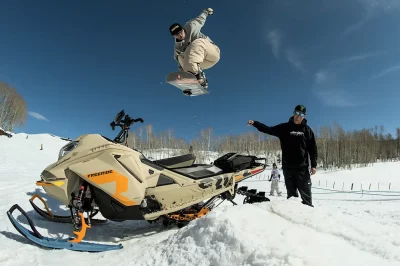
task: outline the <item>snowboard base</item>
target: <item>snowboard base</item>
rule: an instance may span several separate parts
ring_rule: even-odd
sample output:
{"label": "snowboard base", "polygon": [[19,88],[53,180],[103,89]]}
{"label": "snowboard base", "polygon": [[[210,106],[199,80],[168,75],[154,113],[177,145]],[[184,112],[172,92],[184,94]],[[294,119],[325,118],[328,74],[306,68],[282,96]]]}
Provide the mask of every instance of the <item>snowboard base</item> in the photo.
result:
{"label": "snowboard base", "polygon": [[187,72],[179,71],[177,72],[173,72],[169,74],[166,78],[166,82],[172,85],[181,90],[184,95],[187,96],[198,96],[210,93],[200,85],[196,77],[192,74]]}

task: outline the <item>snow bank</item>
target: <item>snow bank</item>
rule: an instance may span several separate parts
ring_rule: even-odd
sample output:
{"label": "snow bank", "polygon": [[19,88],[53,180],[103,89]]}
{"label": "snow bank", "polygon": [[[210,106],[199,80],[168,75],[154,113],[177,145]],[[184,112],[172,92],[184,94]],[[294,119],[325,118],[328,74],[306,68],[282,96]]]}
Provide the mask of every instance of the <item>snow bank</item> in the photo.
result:
{"label": "snow bank", "polygon": [[296,201],[289,200],[221,208],[179,230],[176,234],[170,236],[147,254],[144,262],[136,265],[250,265],[254,266],[263,265],[311,265],[319,265],[400,265],[400,238],[399,227],[390,227],[383,228],[372,222],[363,224],[356,219],[305,206]]}

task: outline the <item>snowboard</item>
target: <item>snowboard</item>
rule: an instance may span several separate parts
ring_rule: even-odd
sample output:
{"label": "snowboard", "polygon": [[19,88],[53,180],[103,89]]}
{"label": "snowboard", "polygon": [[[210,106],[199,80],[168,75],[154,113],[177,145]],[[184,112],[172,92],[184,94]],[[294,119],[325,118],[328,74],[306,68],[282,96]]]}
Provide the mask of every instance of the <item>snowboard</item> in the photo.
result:
{"label": "snowboard", "polygon": [[200,85],[197,79],[193,74],[186,72],[179,71],[177,72],[173,72],[167,75],[166,80],[166,82],[180,89],[185,96],[198,96],[210,93]]}

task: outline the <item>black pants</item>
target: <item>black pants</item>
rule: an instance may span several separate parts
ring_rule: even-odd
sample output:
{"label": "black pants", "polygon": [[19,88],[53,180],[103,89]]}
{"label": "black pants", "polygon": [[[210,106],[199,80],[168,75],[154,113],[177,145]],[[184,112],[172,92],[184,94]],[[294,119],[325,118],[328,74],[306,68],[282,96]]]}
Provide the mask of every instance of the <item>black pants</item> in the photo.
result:
{"label": "black pants", "polygon": [[291,197],[298,197],[298,190],[302,199],[302,203],[313,207],[312,202],[312,198],[311,187],[312,185],[310,175],[308,168],[304,168],[300,169],[283,169],[284,178],[287,191],[287,200]]}

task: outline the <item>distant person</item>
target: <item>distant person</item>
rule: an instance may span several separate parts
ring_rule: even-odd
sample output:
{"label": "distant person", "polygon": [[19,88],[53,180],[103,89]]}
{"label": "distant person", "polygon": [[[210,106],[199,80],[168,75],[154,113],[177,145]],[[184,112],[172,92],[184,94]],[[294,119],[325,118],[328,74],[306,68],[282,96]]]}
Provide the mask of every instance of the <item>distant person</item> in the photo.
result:
{"label": "distant person", "polygon": [[[287,192],[287,200],[291,197],[298,197],[297,189],[299,191],[302,199],[302,203],[314,207],[312,204],[311,183],[310,173],[312,175],[316,174],[317,160],[317,147],[315,137],[311,128],[307,125],[306,114],[306,107],[302,105],[297,105],[294,110],[293,114],[290,118],[288,122],[280,124],[270,127],[260,122],[252,120],[248,120],[248,125],[252,125],[261,132],[278,137],[280,141],[282,152],[282,166]],[[309,168],[311,163],[311,170]]]}
{"label": "distant person", "polygon": [[181,71],[188,72],[195,75],[200,85],[207,89],[208,87],[208,83],[203,70],[212,68],[220,59],[220,49],[208,36],[201,32],[202,28],[204,25],[208,16],[213,15],[213,8],[207,8],[201,12],[201,14],[194,18],[186,22],[183,26],[178,23],[172,24],[169,28],[170,34],[175,38],[174,47],[174,57],[178,64],[178,69]]}
{"label": "distant person", "polygon": [[270,182],[271,180],[271,185],[270,196],[274,196],[274,192],[276,191],[277,195],[280,196],[282,195],[282,193],[279,189],[280,174],[276,164],[277,163],[273,163],[273,168],[271,171],[271,176],[269,180]]}

